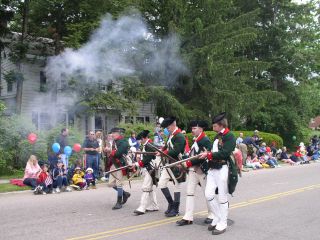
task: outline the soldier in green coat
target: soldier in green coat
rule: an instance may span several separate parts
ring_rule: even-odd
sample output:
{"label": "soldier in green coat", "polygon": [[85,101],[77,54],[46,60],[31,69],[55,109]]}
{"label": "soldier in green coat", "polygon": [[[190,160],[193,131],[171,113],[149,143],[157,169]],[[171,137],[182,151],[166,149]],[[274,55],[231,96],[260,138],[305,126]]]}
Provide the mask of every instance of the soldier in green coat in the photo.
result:
{"label": "soldier in green coat", "polygon": [[[133,212],[137,215],[143,215],[146,211],[151,212],[160,210],[157,202],[156,194],[153,190],[154,180],[153,178],[155,173],[154,164],[155,155],[143,155],[143,153],[140,157],[136,156],[138,161],[134,164],[138,167],[142,168],[141,171],[143,178],[142,187],[141,185],[142,190],[142,194],[139,207]],[[147,143],[151,144],[151,139],[149,139],[149,130],[144,130],[138,134],[136,139],[140,142],[140,147],[142,152],[153,152],[153,149]]]}
{"label": "soldier in green coat", "polygon": [[[111,160],[112,161],[112,165],[110,169],[111,170],[127,165],[124,155],[128,154],[129,146],[128,140],[124,139],[124,135],[125,129],[121,128],[113,128],[110,132],[114,140],[115,144],[113,149],[107,148],[106,147],[105,151]],[[122,179],[126,174],[126,169],[117,171],[110,174],[108,185],[109,187],[113,187],[117,192],[117,201],[115,205],[112,209],[114,210],[122,208],[122,205],[126,203],[127,199],[130,197],[130,193],[123,190],[123,183]]]}
{"label": "soldier in green coat", "polygon": [[[213,130],[217,133],[216,137],[214,139],[213,146],[211,152],[207,152],[202,153],[200,158],[204,159],[207,158],[208,160],[208,167],[207,182],[205,192],[206,197],[208,201],[214,216],[213,220],[211,224],[208,228],[208,230],[212,230],[212,234],[215,235],[221,234],[225,232],[227,227],[228,207],[229,207],[228,198],[228,179],[229,171],[228,164],[232,161],[230,156],[234,150],[236,145],[236,140],[234,135],[229,131],[228,126],[227,120],[225,117],[226,113],[224,112],[214,117],[212,121],[213,125],[212,126]],[[218,196],[216,195],[216,191],[218,192]]]}
{"label": "soldier in green coat", "polygon": [[[205,192],[206,180],[206,175],[208,168],[207,160],[198,158],[184,163],[188,170],[187,182],[187,186],[186,207],[185,214],[182,219],[176,222],[179,226],[189,225],[188,224],[193,224],[194,201],[196,186],[200,185],[201,189]],[[207,127],[207,123],[205,121],[197,120],[191,122],[190,125],[192,129],[192,134],[194,137],[194,141],[190,151],[189,157],[196,156],[202,152],[211,150],[212,145],[209,139],[203,130]],[[210,209],[211,209],[208,205],[208,216],[204,223],[211,223],[214,216]]]}
{"label": "soldier in green coat", "polygon": [[[184,173],[177,167],[172,168],[167,168],[162,170],[158,185],[165,197],[168,202],[168,208],[165,213],[167,217],[173,217],[179,215],[180,195],[181,188],[180,183],[183,178]],[[185,136],[181,133],[181,129],[178,128],[175,117],[170,117],[165,119],[164,119],[161,125],[162,128],[166,128],[170,133],[169,137],[163,150],[166,154],[172,157],[173,159],[178,160],[180,155],[182,156],[184,152],[186,143]],[[173,201],[172,196],[167,186],[167,185],[170,180],[174,182],[174,199]],[[173,162],[169,159],[167,159],[167,163]]]}

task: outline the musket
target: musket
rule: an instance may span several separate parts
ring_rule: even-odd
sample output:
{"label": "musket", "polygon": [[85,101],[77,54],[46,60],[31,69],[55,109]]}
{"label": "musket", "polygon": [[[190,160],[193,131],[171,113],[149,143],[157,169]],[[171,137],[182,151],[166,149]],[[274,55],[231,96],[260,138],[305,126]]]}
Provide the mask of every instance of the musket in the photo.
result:
{"label": "musket", "polygon": [[124,166],[111,170],[107,172],[104,173],[107,174],[108,174],[122,170],[133,166],[127,165],[125,166]]}
{"label": "musket", "polygon": [[148,155],[156,155],[157,152],[147,152],[137,151],[133,153],[135,154]]}
{"label": "musket", "polygon": [[[153,145],[149,143],[146,144],[146,145],[151,148],[157,152],[158,152],[164,157],[166,157],[171,160],[175,162],[177,160],[172,157],[166,154],[162,151]],[[175,185],[175,181],[176,179],[172,177],[172,176],[169,170],[167,168],[166,170],[167,172],[174,185]],[[161,162],[163,166],[164,165],[166,164],[163,162],[163,158],[161,156],[161,160],[159,164],[160,166]],[[157,166],[158,169],[160,167],[158,166]]]}
{"label": "musket", "polygon": [[156,147],[149,143],[145,144],[148,146],[157,152],[158,152],[163,156],[171,160],[172,161],[176,162],[177,160],[172,157],[169,155],[165,153]]}
{"label": "musket", "polygon": [[187,161],[191,161],[192,160],[197,159],[202,155],[201,154],[197,155],[184,159],[174,162],[170,164],[168,164],[162,167],[165,168],[169,168],[179,164],[183,163]]}

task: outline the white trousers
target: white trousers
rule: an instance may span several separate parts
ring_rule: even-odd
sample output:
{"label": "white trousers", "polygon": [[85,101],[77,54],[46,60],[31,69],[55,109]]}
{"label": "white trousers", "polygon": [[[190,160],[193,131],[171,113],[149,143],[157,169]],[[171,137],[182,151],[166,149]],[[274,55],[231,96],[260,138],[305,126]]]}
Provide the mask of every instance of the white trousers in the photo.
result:
{"label": "white trousers", "polygon": [[157,201],[155,192],[153,190],[153,183],[152,178],[149,173],[144,167],[142,170],[143,181],[142,184],[142,194],[140,202],[140,204],[137,210],[141,212],[145,212],[146,210],[153,211],[159,210],[159,207]]}
{"label": "white trousers", "polygon": [[[227,228],[228,206],[229,205],[228,200],[228,165],[223,165],[221,169],[211,169],[208,171],[206,188],[205,191],[205,195],[209,203],[209,205],[215,217],[213,219],[212,226],[216,225],[216,229],[221,231]],[[215,194],[216,188],[218,188],[218,195]]]}
{"label": "white trousers", "polygon": [[[200,184],[203,193],[205,193],[206,183],[206,176],[201,170],[199,167],[193,167],[188,169],[187,182],[187,188],[186,205],[185,214],[183,218],[185,220],[193,221],[194,205],[195,191],[198,184]],[[214,216],[209,205],[208,201],[206,201],[208,210],[208,218],[212,219],[215,217]]]}
{"label": "white trousers", "polygon": [[[159,189],[166,188],[168,183],[171,178],[169,177],[171,176],[174,180],[174,192],[180,192],[181,190],[181,184],[177,182],[177,180],[175,178],[173,173],[170,168],[166,168],[168,169],[162,169],[158,185]],[[170,175],[168,174],[170,173]]]}

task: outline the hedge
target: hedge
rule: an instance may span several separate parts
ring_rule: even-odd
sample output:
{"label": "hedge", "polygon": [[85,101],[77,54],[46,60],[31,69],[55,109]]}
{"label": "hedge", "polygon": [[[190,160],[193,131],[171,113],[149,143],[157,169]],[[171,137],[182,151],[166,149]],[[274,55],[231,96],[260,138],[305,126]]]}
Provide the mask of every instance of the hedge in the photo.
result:
{"label": "hedge", "polygon": [[[137,135],[140,132],[145,129],[150,131],[150,138],[153,138],[155,129],[155,125],[153,124],[120,124],[119,127],[122,127],[126,129],[126,137],[130,137],[131,131],[135,131]],[[283,139],[279,136],[275,134],[263,132],[259,132],[259,136],[264,140],[262,141],[267,143],[266,144],[270,146],[272,142],[276,142],[276,147],[279,148],[283,146]],[[232,131],[236,137],[237,138],[241,132],[244,134],[244,138],[249,136],[253,136],[254,132],[253,131]],[[216,135],[217,134],[213,131],[205,131],[207,135],[210,139],[211,141]],[[187,135],[190,145],[193,141],[193,137],[191,133],[187,133]]]}
{"label": "hedge", "polygon": [[[283,139],[279,136],[275,134],[263,132],[259,132],[259,136],[264,140],[261,141],[265,142],[269,147],[273,141],[274,143],[275,141],[277,149],[278,148],[281,148],[283,145]],[[240,132],[242,132],[244,136],[243,138],[245,138],[249,136],[253,136],[254,132],[252,131],[232,131],[237,139],[238,135],[239,137]],[[210,140],[212,140],[216,135],[217,134],[213,131],[205,131]],[[187,133],[189,143],[193,143],[192,142],[193,137],[191,133]]]}

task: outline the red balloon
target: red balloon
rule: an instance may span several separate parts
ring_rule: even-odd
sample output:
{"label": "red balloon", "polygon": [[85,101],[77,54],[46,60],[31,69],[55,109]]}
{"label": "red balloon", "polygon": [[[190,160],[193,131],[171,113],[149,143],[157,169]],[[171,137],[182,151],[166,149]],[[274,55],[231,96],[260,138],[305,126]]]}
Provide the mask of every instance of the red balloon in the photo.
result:
{"label": "red balloon", "polygon": [[73,150],[76,152],[80,152],[81,148],[81,145],[78,143],[77,143],[73,145]]}
{"label": "red balloon", "polygon": [[37,140],[37,135],[34,133],[30,133],[28,136],[28,140],[30,144],[34,144]]}

